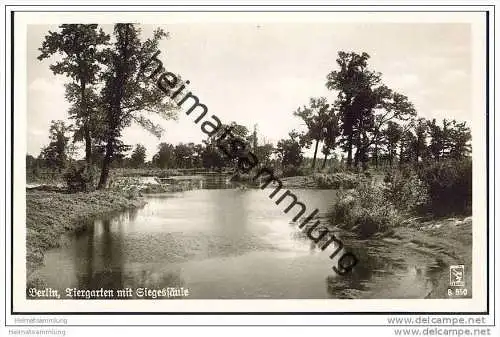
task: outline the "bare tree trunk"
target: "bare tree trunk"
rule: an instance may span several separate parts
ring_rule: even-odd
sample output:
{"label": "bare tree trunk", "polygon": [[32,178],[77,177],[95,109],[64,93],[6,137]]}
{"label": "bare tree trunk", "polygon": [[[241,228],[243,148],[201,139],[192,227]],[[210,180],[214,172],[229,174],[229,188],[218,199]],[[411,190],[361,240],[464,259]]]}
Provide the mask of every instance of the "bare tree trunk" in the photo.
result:
{"label": "bare tree trunk", "polygon": [[362,142],[363,130],[363,119],[362,115],[359,120],[358,127],[358,129],[356,137],[356,151],[354,161],[354,165],[356,169],[357,170],[358,170],[359,162],[363,160],[362,155],[363,157],[363,146]]}
{"label": "bare tree trunk", "polygon": [[402,166],[403,162],[403,142],[401,142],[400,145],[399,163],[399,166]]}
{"label": "bare tree trunk", "polygon": [[322,169],[324,169],[327,161],[328,154],[325,153],[323,162],[322,167]]}
{"label": "bare tree trunk", "polygon": [[91,164],[92,162],[92,142],[89,129],[88,124],[84,127],[85,146],[85,150],[86,156],[85,154],[85,159],[88,164]]}
{"label": "bare tree trunk", "polygon": [[85,159],[88,164],[91,164],[92,158],[92,139],[91,139],[89,123],[90,121],[90,114],[87,108],[85,89],[86,91],[86,84],[82,79],[80,83],[82,111],[82,115],[84,122],[83,129],[84,133],[85,147]]}
{"label": "bare tree trunk", "polygon": [[314,154],[312,166],[313,171],[315,167],[315,165],[316,159],[318,147],[319,141],[319,139],[316,139],[316,142]]}
{"label": "bare tree trunk", "polygon": [[354,157],[354,166],[356,169],[357,171],[358,167],[360,154],[360,149],[359,146],[356,150]]}
{"label": "bare tree trunk", "polygon": [[352,163],[353,159],[352,155],[353,139],[352,132],[348,137],[348,146],[346,164],[348,168],[350,168],[352,167]]}
{"label": "bare tree trunk", "polygon": [[107,143],[106,146],[106,150],[105,155],[103,161],[100,178],[97,189],[104,189],[106,186],[108,180],[110,168],[110,166],[113,154],[113,139],[109,138]]}

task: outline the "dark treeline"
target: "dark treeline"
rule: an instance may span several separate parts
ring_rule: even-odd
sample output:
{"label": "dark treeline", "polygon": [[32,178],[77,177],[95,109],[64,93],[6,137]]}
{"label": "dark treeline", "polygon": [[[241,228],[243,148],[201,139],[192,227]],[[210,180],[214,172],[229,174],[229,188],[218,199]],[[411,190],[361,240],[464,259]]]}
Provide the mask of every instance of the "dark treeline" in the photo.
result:
{"label": "dark treeline", "polygon": [[[210,138],[200,143],[184,143],[172,144],[165,142],[158,143],[156,152],[149,161],[145,160],[148,156],[146,147],[142,144],[130,145],[120,144],[120,149],[115,151],[110,168],[149,168],[172,169],[183,169],[202,168],[214,170],[219,170],[225,168],[233,169],[237,161],[227,157],[217,146],[215,138]],[[73,163],[78,162],[73,159],[75,152],[75,144],[71,141],[72,127],[68,127],[63,121],[53,121],[49,130],[51,143],[44,147],[37,158],[27,154],[26,160],[29,172],[32,176],[36,176],[38,171],[43,168],[50,169],[59,173]],[[277,161],[274,155],[277,151],[287,151],[280,148],[276,149],[271,143],[258,141],[257,124],[252,132],[245,126],[233,122],[223,127],[231,129],[233,134],[247,143],[258,157],[260,166],[277,166]],[[101,146],[93,146],[90,160],[94,165],[102,166],[105,160],[105,148]]]}
{"label": "dark treeline", "polygon": [[[371,149],[369,160],[373,166],[381,166],[388,167],[410,163],[415,163],[433,160],[437,161],[449,159],[464,159],[470,151],[470,132],[465,123],[443,120],[441,126],[434,120],[430,121],[420,118],[417,123],[406,129],[394,122],[389,122],[380,139]],[[205,141],[199,144],[191,143],[180,143],[176,145],[164,142],[159,144],[156,152],[150,162],[146,161],[147,153],[146,146],[137,143],[134,147],[127,145],[121,145],[121,151],[116,151],[111,167],[136,168],[149,167],[182,169],[197,168],[218,169],[233,165],[215,145]],[[308,135],[295,132],[290,132],[289,138],[280,140],[276,146],[270,143],[259,145],[253,140],[257,138],[257,132],[250,134],[245,126],[238,125],[241,137],[246,140],[262,164],[276,166],[279,162],[283,166],[315,165],[315,158],[303,158],[303,148],[308,145],[302,140]],[[43,148],[38,158],[27,155],[28,167],[43,167],[54,168],[60,171],[66,167],[74,151],[69,134],[72,130],[62,121],[53,121],[50,130],[50,136],[51,142]],[[91,161],[96,164],[102,165],[105,154],[102,147],[95,147],[92,152]],[[343,156],[333,152],[333,161],[342,166],[348,165]],[[322,168],[325,168],[328,154],[323,146],[323,155]],[[128,151],[132,151],[128,157],[123,154]]]}
{"label": "dark treeline", "polygon": [[[150,165],[158,168],[175,168],[182,169],[195,168],[220,169],[234,166],[235,163],[221,152],[214,139],[208,139],[200,144],[188,143],[180,143],[176,145],[165,143],[159,143],[157,151],[151,160]],[[226,126],[231,128],[233,133],[239,138],[244,140],[256,155],[258,155],[261,164],[269,164],[272,160],[272,156],[274,148],[272,144],[265,144],[259,145],[256,125],[251,133],[248,128],[233,122]]]}

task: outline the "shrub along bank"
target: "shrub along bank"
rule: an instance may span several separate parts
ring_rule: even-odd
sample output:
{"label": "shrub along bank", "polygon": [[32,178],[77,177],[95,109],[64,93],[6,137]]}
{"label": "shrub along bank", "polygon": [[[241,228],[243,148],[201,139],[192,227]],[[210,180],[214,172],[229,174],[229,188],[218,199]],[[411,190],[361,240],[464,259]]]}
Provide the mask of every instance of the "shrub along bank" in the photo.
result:
{"label": "shrub along bank", "polygon": [[356,233],[361,238],[367,238],[377,233],[383,233],[408,222],[407,219],[418,217],[432,218],[471,215],[472,193],[472,162],[467,159],[461,161],[451,160],[413,167],[407,167],[389,172],[381,183],[375,180],[361,180],[354,189],[347,191],[339,191],[330,213],[332,223],[339,227]]}

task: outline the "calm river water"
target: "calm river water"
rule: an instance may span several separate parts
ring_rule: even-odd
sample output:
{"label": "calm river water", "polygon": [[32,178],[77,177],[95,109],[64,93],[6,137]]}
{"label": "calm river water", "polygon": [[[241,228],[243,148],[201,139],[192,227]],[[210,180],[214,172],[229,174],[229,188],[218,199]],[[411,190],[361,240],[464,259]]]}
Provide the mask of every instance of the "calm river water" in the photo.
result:
{"label": "calm river water", "polygon": [[[182,287],[190,289],[190,298],[206,299],[287,298],[317,299],[322,298],[423,298],[433,288],[433,266],[424,264],[410,255],[395,261],[367,254],[364,243],[353,248],[360,261],[352,274],[345,277],[338,276],[331,268],[333,264],[326,252],[321,252],[311,244],[310,240],[299,233],[296,225],[290,222],[293,214],[284,214],[281,206],[277,206],[268,197],[270,190],[250,189],[200,189],[190,191],[150,196],[143,208],[117,214],[90,222],[85,230],[67,238],[62,247],[48,251],[45,256],[45,266],[39,270],[47,285],[62,292],[68,287],[83,289],[115,289],[145,287],[153,288]],[[316,207],[323,212],[327,211],[336,192],[332,190],[297,190],[293,191],[307,206],[307,214]],[[345,246],[350,247],[349,238],[343,238]],[[371,246],[379,245],[372,241]]]}

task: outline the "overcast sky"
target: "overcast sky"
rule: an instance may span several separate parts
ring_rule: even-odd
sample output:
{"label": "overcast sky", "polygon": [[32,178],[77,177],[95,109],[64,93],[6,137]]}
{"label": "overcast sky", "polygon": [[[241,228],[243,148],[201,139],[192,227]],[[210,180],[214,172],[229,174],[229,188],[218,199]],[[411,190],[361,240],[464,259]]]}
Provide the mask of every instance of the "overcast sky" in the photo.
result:
{"label": "overcast sky", "polygon": [[[252,129],[254,124],[258,124],[259,138],[274,142],[285,137],[292,128],[301,129],[301,121],[291,113],[298,107],[308,102],[310,96],[326,96],[332,103],[336,96],[325,88],[325,76],[336,67],[337,51],[367,52],[371,56],[369,63],[371,68],[383,74],[383,81],[387,86],[408,96],[422,117],[439,119],[448,118],[471,122],[471,54],[470,27],[466,24],[393,24],[380,23],[358,24],[304,23],[255,24],[245,23],[191,23],[162,26],[170,34],[170,38],[160,44],[160,57],[168,70],[178,74],[192,83],[187,87],[207,106],[210,113],[219,116],[223,122],[235,121]],[[28,153],[37,156],[41,147],[48,143],[48,131],[51,120],[66,119],[69,106],[64,97],[64,85],[66,78],[52,74],[48,67],[53,60],[37,61],[38,50],[48,30],[56,30],[57,26],[33,25],[28,27]],[[158,143],[200,142],[205,136],[189,117],[181,112],[178,121],[160,121],[167,132],[159,139],[137,126],[132,126],[123,133],[123,141],[127,144],[143,143],[148,148],[148,159],[155,153]],[[143,26],[143,35],[149,35],[155,26]]]}

